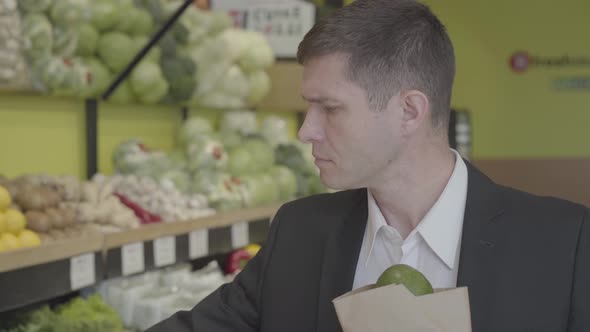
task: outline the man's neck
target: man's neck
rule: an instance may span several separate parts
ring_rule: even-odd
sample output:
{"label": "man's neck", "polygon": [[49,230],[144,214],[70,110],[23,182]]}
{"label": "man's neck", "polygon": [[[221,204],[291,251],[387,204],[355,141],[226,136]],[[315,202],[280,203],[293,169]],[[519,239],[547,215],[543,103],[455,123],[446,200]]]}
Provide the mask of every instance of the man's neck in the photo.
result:
{"label": "man's neck", "polygon": [[398,165],[397,169],[390,171],[383,181],[369,188],[387,223],[396,229],[404,239],[411,233],[436,202],[446,186],[453,172],[455,163],[455,155],[451,150],[441,149],[434,149],[428,153],[420,152],[405,158],[408,162],[402,165]]}

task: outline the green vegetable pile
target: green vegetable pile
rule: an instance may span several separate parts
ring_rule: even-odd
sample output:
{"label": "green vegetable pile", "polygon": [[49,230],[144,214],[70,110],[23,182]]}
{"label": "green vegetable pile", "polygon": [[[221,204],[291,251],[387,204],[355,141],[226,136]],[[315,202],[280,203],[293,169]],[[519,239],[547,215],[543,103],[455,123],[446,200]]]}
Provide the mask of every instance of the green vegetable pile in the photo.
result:
{"label": "green vegetable pile", "polygon": [[76,298],[67,303],[52,310],[46,305],[36,310],[19,314],[13,321],[8,323],[9,327],[0,330],[0,332],[106,332],[119,332],[123,331],[122,321],[118,314],[110,306],[105,303],[99,295],[92,295],[86,300],[80,298]]}
{"label": "green vegetable pile", "polygon": [[132,139],[122,143],[114,150],[113,161],[116,172],[120,174],[132,174],[162,182],[173,183],[177,190],[185,194],[204,194],[207,198],[209,207],[219,210],[258,206],[323,192],[325,188],[321,185],[317,171],[311,158],[307,157],[310,153],[294,142],[284,142],[274,146],[265,136],[260,134],[255,113],[246,111],[233,111],[224,113],[219,130],[217,132],[208,120],[198,117],[192,117],[183,124],[178,132],[177,148],[169,153],[148,150],[140,140]]}
{"label": "green vegetable pile", "polygon": [[[82,97],[96,97],[103,93],[116,76],[125,68],[148,42],[153,33],[170,17],[184,1],[177,0],[19,0],[19,8],[23,23],[23,33],[26,46],[25,51],[32,69],[35,88],[49,94]],[[258,33],[231,28],[233,20],[224,12],[201,11],[195,6],[189,6],[173,27],[146,56],[116,91],[111,100],[120,103],[133,103],[138,102],[146,104],[166,103],[224,109],[236,109],[258,104],[270,90],[270,79],[265,71],[274,61],[274,54],[264,37]]]}

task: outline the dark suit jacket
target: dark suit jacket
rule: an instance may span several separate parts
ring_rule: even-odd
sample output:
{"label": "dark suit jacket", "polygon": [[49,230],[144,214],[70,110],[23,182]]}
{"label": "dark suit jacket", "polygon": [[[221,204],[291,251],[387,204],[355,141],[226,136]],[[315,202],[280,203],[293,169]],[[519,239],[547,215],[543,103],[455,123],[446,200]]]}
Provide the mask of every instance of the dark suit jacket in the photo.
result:
{"label": "dark suit jacket", "polygon": [[[457,286],[469,286],[473,332],[545,331],[550,332],[568,331],[590,332],[590,237],[589,212],[587,208],[560,199],[539,197],[497,185],[468,164],[468,194],[464,220]],[[311,197],[285,204],[278,212],[274,220],[265,246],[232,283],[224,285],[200,303],[191,312],[181,312],[152,328],[147,332],[224,332],[228,331],[299,332],[313,331],[324,332],[341,332],[332,300],[351,289],[367,218],[367,191],[361,189]]]}

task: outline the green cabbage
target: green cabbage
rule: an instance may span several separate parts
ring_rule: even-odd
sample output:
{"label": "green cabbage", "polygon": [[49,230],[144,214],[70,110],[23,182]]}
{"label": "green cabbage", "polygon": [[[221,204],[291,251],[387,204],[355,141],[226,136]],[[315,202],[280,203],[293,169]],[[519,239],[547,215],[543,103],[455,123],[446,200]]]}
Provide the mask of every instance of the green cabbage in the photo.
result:
{"label": "green cabbage", "polygon": [[144,103],[155,103],[162,99],[168,92],[169,85],[163,77],[160,67],[155,63],[147,61],[141,61],[132,72],[130,78],[131,87],[136,96]]}
{"label": "green cabbage", "polygon": [[50,9],[50,18],[55,25],[65,27],[73,27],[82,24],[86,19],[88,15],[88,8],[90,4],[97,0],[55,0]]}
{"label": "green cabbage", "polygon": [[38,59],[50,55],[53,45],[53,30],[51,24],[45,15],[41,14],[30,14],[23,17],[23,31],[24,37],[27,41],[27,46],[26,50],[29,55],[35,59]]}
{"label": "green cabbage", "polygon": [[69,29],[65,29],[57,26],[54,30],[54,35],[53,54],[59,56],[68,57],[74,55],[77,48],[78,42],[78,34],[75,30]]}
{"label": "green cabbage", "polygon": [[249,105],[255,105],[261,102],[264,97],[270,92],[271,87],[271,83],[269,75],[263,71],[256,71],[247,75],[249,83],[249,93],[247,97],[247,101]]}
{"label": "green cabbage", "polygon": [[274,63],[274,54],[270,46],[263,35],[257,32],[247,31],[247,38],[248,46],[244,52],[240,54],[238,62],[240,66],[246,73],[250,73],[268,68]]}
{"label": "green cabbage", "polygon": [[224,169],[227,165],[228,159],[228,155],[220,141],[206,135],[202,135],[197,138],[193,138],[186,146],[186,151],[188,167],[192,172],[200,171],[204,169]]}
{"label": "green cabbage", "polygon": [[120,14],[118,22],[111,28],[114,30],[119,31],[130,35],[134,28],[135,21],[137,17],[142,10],[138,8],[134,5],[133,1],[126,0],[117,4],[117,10],[124,14]]}
{"label": "green cabbage", "polygon": [[89,97],[97,97],[104,93],[110,84],[112,80],[112,76],[107,67],[101,62],[95,58],[87,58],[85,62],[91,74],[90,83],[88,87],[87,91],[85,95]]}
{"label": "green cabbage", "polygon": [[38,13],[45,12],[52,4],[53,0],[18,0],[17,2],[21,11],[25,12],[26,13]]}
{"label": "green cabbage", "polygon": [[110,29],[114,28],[118,25],[120,21],[127,19],[125,11],[121,11],[116,0],[92,0],[90,6],[91,19],[91,23],[100,31],[106,31]]}
{"label": "green cabbage", "polygon": [[274,164],[274,152],[272,147],[265,140],[261,139],[247,139],[242,147],[248,150],[252,157],[254,164],[254,170],[262,172],[266,171],[271,168]]}
{"label": "green cabbage", "polygon": [[97,50],[99,55],[103,61],[112,71],[116,73],[120,72],[129,64],[136,54],[134,44],[131,38],[128,36],[119,32],[110,32],[100,36],[98,44],[98,48]]}
{"label": "green cabbage", "polygon": [[95,54],[97,47],[99,39],[99,33],[94,26],[88,24],[84,24],[79,27],[78,32],[78,41],[77,45],[76,54],[82,56],[91,56]]}
{"label": "green cabbage", "polygon": [[297,186],[297,178],[294,172],[288,168],[284,166],[276,166],[271,169],[270,173],[272,177],[277,184],[279,189],[279,198],[284,201],[294,198],[296,196],[298,187]]}
{"label": "green cabbage", "polygon": [[191,186],[191,178],[189,174],[181,170],[168,170],[159,176],[159,182],[166,181],[170,181],[174,184],[175,188],[184,193],[189,193]]}
{"label": "green cabbage", "polygon": [[[161,51],[160,46],[154,45],[143,59],[143,60],[150,61],[155,63],[159,63],[161,58]],[[139,53],[149,42],[149,38],[145,36],[136,36],[132,38],[134,45],[135,49],[135,53]]]}
{"label": "green cabbage", "polygon": [[197,116],[193,116],[186,120],[181,127],[178,134],[178,141],[179,145],[184,146],[189,142],[193,140],[198,140],[202,135],[207,136],[213,133],[213,129],[210,122],[206,119]]}
{"label": "green cabbage", "polygon": [[255,171],[255,161],[253,156],[249,150],[243,147],[236,147],[230,151],[229,155],[228,164],[228,170],[230,174],[237,176],[241,176],[250,174]]}
{"label": "green cabbage", "polygon": [[133,21],[132,25],[131,25],[129,33],[135,36],[148,36],[152,32],[154,25],[154,21],[152,17],[148,11],[139,8],[139,11],[135,12],[134,17],[132,17]]}
{"label": "green cabbage", "polygon": [[131,86],[128,79],[125,79],[117,88],[110,97],[109,100],[115,103],[126,104],[133,103],[136,99],[131,88]]}

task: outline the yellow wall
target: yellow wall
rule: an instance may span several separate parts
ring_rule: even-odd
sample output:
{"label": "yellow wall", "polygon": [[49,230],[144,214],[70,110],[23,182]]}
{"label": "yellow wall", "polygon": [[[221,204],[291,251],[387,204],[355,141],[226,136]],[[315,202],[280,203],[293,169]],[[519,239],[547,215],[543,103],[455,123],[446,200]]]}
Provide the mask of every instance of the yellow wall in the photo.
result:
{"label": "yellow wall", "polygon": [[[71,99],[46,97],[35,95],[17,95],[2,93],[0,97],[0,173],[10,177],[26,173],[71,174],[84,178],[86,172],[85,126],[84,102]],[[160,106],[122,105],[103,103],[99,109],[99,172],[112,173],[111,154],[115,146],[124,140],[133,137],[141,138],[148,146],[156,149],[168,151],[175,146],[176,131],[181,123],[181,112],[176,108]],[[214,123],[218,122],[221,112],[210,110],[204,111],[192,110],[190,114],[204,116]],[[296,130],[296,122],[294,114],[280,114],[289,122],[289,133],[293,138]],[[260,120],[272,112],[260,112]]]}
{"label": "yellow wall", "polygon": [[590,45],[588,41],[590,2],[586,0],[566,0],[562,1],[540,0],[507,0],[485,1],[459,0],[431,0],[427,1],[446,24],[456,48],[458,72],[453,101],[454,107],[470,109],[473,114],[473,150],[475,158],[566,157],[589,157],[590,91],[554,91],[551,82],[559,77],[583,76],[590,77],[590,66],[565,68],[533,68],[522,74],[514,74],[508,65],[508,59],[516,51],[524,50],[538,56],[558,56],[565,55],[590,57]]}

